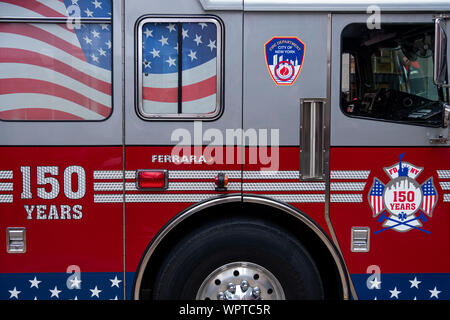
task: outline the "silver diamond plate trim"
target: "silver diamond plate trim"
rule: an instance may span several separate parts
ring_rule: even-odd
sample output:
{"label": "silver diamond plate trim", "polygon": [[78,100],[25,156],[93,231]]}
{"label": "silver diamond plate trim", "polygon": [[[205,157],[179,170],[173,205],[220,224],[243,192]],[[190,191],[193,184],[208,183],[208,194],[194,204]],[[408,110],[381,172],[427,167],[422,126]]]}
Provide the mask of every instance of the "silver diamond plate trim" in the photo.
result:
{"label": "silver diamond plate trim", "polygon": [[251,183],[243,182],[243,190],[246,191],[325,191],[325,183],[319,182],[304,182],[280,183],[276,182],[270,183]]}
{"label": "silver diamond plate trim", "polygon": [[123,179],[123,171],[119,170],[102,170],[100,171],[94,171],[93,174],[94,179]]}
{"label": "silver diamond plate trim", "polygon": [[366,183],[364,182],[333,182],[330,187],[331,191],[363,191]]}
{"label": "silver diamond plate trim", "polygon": [[[216,186],[214,182],[169,182],[169,187],[165,191],[214,191]],[[123,191],[123,182],[94,182],[94,191]],[[228,190],[235,191],[239,191],[241,187],[240,182],[230,182],[227,187]],[[135,182],[125,182],[125,191],[138,191]]]}
{"label": "silver diamond plate trim", "polygon": [[13,184],[12,182],[10,183],[0,183],[0,191],[13,191]]}
{"label": "silver diamond plate trim", "polygon": [[450,194],[444,194],[444,200],[442,201],[446,202],[450,202]]}
{"label": "silver diamond plate trim", "polygon": [[300,177],[299,171],[245,171],[243,174],[243,179],[275,179],[299,179]]}
{"label": "silver diamond plate trim", "polygon": [[13,179],[13,171],[11,170],[4,170],[0,171],[0,179]]}
{"label": "silver diamond plate trim", "polygon": [[297,195],[289,194],[282,194],[284,195],[276,194],[278,195],[272,194],[265,194],[264,196],[274,199],[278,201],[290,203],[324,203],[325,201],[325,195],[323,194],[295,194]]}
{"label": "silver diamond plate trim", "polygon": [[[169,203],[182,202],[180,203],[197,202],[202,201],[212,197],[216,197],[216,194],[125,194],[125,203]],[[123,201],[123,194],[117,195],[94,195],[94,203],[115,203]]]}
{"label": "silver diamond plate trim", "polygon": [[13,195],[5,194],[1,194],[0,197],[0,203],[12,203],[13,201]]}
{"label": "silver diamond plate trim", "polygon": [[440,185],[443,190],[450,190],[450,182],[440,182]]}
{"label": "silver diamond plate trim", "polygon": [[334,203],[359,203],[363,202],[362,195],[363,194],[331,194],[331,202]]}
{"label": "silver diamond plate trim", "polygon": [[344,170],[340,171],[331,171],[331,179],[353,179],[357,180],[361,179],[365,179],[369,178],[370,170],[356,171],[349,171]]}
{"label": "silver diamond plate trim", "polygon": [[235,170],[237,171],[208,170],[195,171],[173,170],[169,170],[169,179],[213,179],[221,172],[228,176],[229,179],[241,179],[241,171]]}
{"label": "silver diamond plate trim", "polygon": [[450,170],[437,170],[438,176],[441,179],[450,179]]}

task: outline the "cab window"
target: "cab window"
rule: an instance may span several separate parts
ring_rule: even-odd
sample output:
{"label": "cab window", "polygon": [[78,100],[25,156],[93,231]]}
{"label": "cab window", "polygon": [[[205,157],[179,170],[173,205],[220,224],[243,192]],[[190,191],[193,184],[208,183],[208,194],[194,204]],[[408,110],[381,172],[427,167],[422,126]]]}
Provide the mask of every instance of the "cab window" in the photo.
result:
{"label": "cab window", "polygon": [[380,30],[368,30],[365,24],[351,24],[345,28],[342,35],[341,110],[349,116],[369,118],[379,120],[437,127],[442,124],[442,102],[446,100],[446,92],[435,85],[433,81],[434,29],[432,24],[384,24]]}

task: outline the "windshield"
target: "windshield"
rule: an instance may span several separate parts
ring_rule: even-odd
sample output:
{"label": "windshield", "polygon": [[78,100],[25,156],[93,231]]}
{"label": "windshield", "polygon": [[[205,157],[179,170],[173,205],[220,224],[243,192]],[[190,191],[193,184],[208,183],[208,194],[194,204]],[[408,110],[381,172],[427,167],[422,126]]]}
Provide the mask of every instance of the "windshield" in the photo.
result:
{"label": "windshield", "polygon": [[376,89],[386,88],[387,89],[391,88],[402,92],[418,96],[435,101],[439,101],[438,89],[433,80],[433,64],[432,51],[421,57],[417,56],[412,59],[408,58],[400,48],[383,48],[372,54],[371,62],[373,73],[373,82]]}

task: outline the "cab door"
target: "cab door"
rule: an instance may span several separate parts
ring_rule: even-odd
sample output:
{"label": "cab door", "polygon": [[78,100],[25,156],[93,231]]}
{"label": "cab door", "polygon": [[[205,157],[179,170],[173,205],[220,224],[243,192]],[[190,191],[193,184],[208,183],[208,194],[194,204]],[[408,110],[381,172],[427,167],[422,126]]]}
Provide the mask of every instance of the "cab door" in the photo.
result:
{"label": "cab door", "polygon": [[[241,193],[241,163],[235,160],[237,152],[233,146],[226,147],[225,140],[227,130],[242,129],[241,45],[242,41],[241,19],[243,15],[239,12],[205,11],[197,0],[181,1],[139,1],[125,2],[125,159],[126,263],[126,268],[131,284],[135,276],[141,278],[148,262],[143,259],[151,242],[170,220],[200,203]],[[222,172],[229,182],[225,191],[216,189],[215,179]],[[133,298],[143,298],[141,284],[138,280],[133,293]]]}
{"label": "cab door", "polygon": [[450,205],[448,195],[450,152],[448,141],[439,138],[448,136],[448,128],[442,128],[443,103],[448,101],[448,91],[437,88],[433,81],[434,33],[433,15],[416,13],[399,15],[383,14],[381,25],[377,28],[367,25],[367,15],[333,14],[331,104],[331,186],[330,216],[336,236],[354,285],[353,294],[361,299],[447,299],[450,285],[450,244],[448,238]]}

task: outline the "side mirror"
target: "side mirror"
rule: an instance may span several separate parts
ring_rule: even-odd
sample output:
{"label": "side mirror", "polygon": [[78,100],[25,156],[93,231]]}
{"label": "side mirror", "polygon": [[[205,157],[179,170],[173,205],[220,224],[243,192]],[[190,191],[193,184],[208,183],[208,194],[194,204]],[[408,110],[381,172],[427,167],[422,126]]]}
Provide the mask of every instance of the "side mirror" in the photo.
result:
{"label": "side mirror", "polygon": [[434,63],[434,82],[437,86],[446,88],[450,86],[447,82],[447,36],[445,30],[445,19],[441,17],[437,17],[435,20],[435,40]]}

